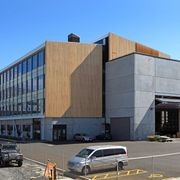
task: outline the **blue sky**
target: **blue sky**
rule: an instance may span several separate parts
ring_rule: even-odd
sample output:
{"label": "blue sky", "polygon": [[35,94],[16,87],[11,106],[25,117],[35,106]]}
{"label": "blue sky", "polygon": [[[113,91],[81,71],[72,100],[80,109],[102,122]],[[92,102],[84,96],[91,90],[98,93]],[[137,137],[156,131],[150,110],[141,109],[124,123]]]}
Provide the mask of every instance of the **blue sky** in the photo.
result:
{"label": "blue sky", "polygon": [[113,32],[129,39],[137,41],[169,54],[175,59],[180,59],[180,0],[0,0],[0,69],[5,67],[28,52],[41,44],[46,40],[63,41],[67,41],[67,35],[72,32],[80,36],[81,38],[81,42],[90,43],[109,32]]}

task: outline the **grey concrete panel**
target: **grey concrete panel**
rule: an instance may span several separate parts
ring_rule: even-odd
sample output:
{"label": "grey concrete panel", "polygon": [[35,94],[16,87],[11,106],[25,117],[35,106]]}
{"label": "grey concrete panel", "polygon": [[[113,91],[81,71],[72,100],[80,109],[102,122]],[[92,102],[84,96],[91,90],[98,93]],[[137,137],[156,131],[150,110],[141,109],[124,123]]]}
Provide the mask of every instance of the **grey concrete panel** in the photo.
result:
{"label": "grey concrete panel", "polygon": [[106,114],[107,118],[110,117],[133,117],[134,115],[134,108],[133,107],[131,108],[122,108],[110,109],[106,109]]}
{"label": "grey concrete panel", "polygon": [[127,76],[123,76],[117,77],[110,79],[109,78],[106,82],[106,92],[109,93],[115,93],[115,94],[119,93],[130,92],[134,91],[134,77],[133,75],[129,75]]}
{"label": "grey concrete panel", "polygon": [[149,107],[153,108],[152,106],[154,102],[155,98],[155,96],[154,92],[150,92],[136,91],[135,94],[135,108],[140,108],[138,107],[143,108],[149,108]]}
{"label": "grey concrete panel", "polygon": [[162,77],[170,79],[180,79],[180,62],[167,60],[160,59],[156,59],[156,76],[158,77]]}
{"label": "grey concrete panel", "polygon": [[150,92],[154,92],[155,90],[155,77],[151,76],[137,75],[135,75],[135,91],[141,91]]}
{"label": "grey concrete panel", "polygon": [[106,78],[107,80],[110,79],[121,76],[126,76],[130,74],[133,74],[134,72],[134,54],[131,54],[133,55],[123,57],[113,61],[111,61],[107,63],[106,64]]}
{"label": "grey concrete panel", "polygon": [[115,94],[111,94],[107,93],[106,97],[107,109],[114,109],[123,107],[125,108],[129,107],[133,107],[134,105],[134,96],[133,92],[129,93]]}
{"label": "grey concrete panel", "polygon": [[147,108],[135,108],[135,113],[134,130],[134,139],[138,140],[142,140],[148,138],[146,137],[155,133],[155,109]]}
{"label": "grey concrete panel", "polygon": [[162,78],[156,77],[156,92],[159,93],[174,94],[180,94],[180,80],[172,79]]}
{"label": "grey concrete panel", "polygon": [[153,57],[147,56],[136,54],[135,55],[135,74],[146,75],[154,76],[155,74],[155,58]]}

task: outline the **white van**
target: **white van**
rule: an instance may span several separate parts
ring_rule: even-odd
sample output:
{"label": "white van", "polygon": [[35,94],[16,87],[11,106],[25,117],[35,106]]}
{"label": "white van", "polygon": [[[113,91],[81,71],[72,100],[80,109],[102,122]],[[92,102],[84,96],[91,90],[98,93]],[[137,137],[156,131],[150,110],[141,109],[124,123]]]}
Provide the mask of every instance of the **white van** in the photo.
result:
{"label": "white van", "polygon": [[98,170],[106,169],[110,168],[114,168],[118,166],[119,169],[123,169],[123,165],[124,166],[128,165],[128,161],[127,148],[123,146],[122,146],[103,145],[99,146],[91,146],[81,150],[80,152],[71,159],[68,162],[68,169],[72,170],[73,171],[79,172],[83,174],[87,174],[91,172],[91,171]]}

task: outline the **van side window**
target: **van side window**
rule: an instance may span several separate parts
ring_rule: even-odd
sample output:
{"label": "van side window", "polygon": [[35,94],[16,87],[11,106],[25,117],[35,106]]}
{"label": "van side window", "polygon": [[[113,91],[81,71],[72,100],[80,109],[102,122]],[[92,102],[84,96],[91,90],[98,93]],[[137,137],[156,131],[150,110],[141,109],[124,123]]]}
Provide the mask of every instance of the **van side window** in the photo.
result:
{"label": "van side window", "polygon": [[102,157],[102,150],[98,150],[94,153],[93,153],[91,157],[93,157],[93,156],[97,158],[100,157]]}
{"label": "van side window", "polygon": [[109,156],[114,155],[114,149],[106,149],[104,150],[103,151],[103,155],[105,156]]}
{"label": "van side window", "polygon": [[114,149],[114,153],[115,155],[122,154],[126,154],[125,150],[123,149]]}

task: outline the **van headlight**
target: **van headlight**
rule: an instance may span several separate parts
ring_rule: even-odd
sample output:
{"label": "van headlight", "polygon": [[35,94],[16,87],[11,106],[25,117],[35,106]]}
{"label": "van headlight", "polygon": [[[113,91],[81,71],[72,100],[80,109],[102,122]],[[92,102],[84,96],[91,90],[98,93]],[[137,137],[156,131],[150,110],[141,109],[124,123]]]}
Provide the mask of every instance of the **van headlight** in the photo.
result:
{"label": "van headlight", "polygon": [[78,163],[77,162],[76,167],[81,167],[83,163]]}

